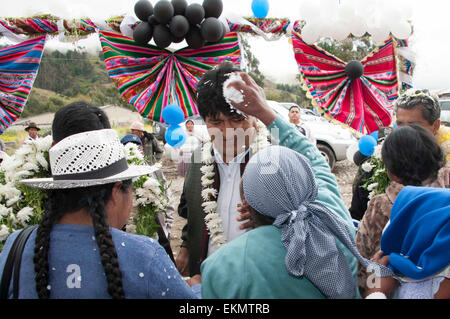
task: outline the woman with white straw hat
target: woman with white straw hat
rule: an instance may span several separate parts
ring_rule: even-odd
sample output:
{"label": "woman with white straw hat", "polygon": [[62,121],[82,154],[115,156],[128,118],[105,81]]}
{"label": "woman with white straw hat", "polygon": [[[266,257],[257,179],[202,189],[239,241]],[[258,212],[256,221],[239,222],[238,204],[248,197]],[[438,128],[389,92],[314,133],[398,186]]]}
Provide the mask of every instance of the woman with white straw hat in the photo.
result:
{"label": "woman with white straw hat", "polygon": [[[157,242],[147,237],[130,234],[120,231],[129,216],[132,204],[132,178],[152,173],[155,168],[148,166],[128,166],[124,154],[123,147],[115,131],[110,129],[103,129],[83,132],[84,121],[78,119],[79,127],[65,126],[71,132],[82,131],[60,139],[67,134],[61,133],[61,128],[53,126],[54,139],[56,143],[49,151],[52,178],[22,180],[24,185],[48,190],[48,199],[47,208],[42,223],[31,234],[23,250],[18,289],[18,298],[119,298],[199,298],[199,285],[189,287],[179,274],[164,250]],[[3,272],[7,257],[13,243],[20,232],[14,232],[8,239],[0,256],[0,271]],[[12,296],[14,290],[10,287],[8,297]],[[103,113],[92,113],[101,118]]]}

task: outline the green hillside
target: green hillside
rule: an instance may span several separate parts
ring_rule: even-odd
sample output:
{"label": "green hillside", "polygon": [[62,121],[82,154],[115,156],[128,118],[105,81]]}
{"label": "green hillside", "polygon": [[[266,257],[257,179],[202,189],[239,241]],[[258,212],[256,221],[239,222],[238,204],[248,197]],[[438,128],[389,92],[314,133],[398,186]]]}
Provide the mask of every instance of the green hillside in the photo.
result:
{"label": "green hillside", "polygon": [[85,52],[71,51],[64,53],[46,50],[43,55],[38,74],[29,98],[23,113],[22,117],[32,116],[48,112],[52,112],[69,103],[78,100],[84,100],[95,105],[103,105],[112,104],[132,108],[132,107],[121,101],[119,93],[113,83],[109,78],[102,57],[101,53],[97,56],[89,54]]}

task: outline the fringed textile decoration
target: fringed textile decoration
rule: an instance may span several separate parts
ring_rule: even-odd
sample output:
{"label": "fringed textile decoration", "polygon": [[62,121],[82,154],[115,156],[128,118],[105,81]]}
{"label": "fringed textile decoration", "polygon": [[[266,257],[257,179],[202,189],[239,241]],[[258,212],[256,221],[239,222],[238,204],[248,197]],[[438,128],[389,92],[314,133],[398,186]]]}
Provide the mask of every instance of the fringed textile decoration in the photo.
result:
{"label": "fringed textile decoration", "polygon": [[240,67],[241,58],[238,39],[236,33],[231,32],[226,35],[223,40],[217,43],[208,43],[202,48],[197,50],[185,48],[173,52],[150,45],[139,45],[132,39],[119,34],[106,31],[98,31],[102,47],[108,74],[116,85],[124,101],[134,106],[142,116],[155,121],[164,122],[161,116],[163,108],[169,104],[175,103],[181,107],[186,118],[198,114],[195,90],[200,77],[207,71],[227,60]]}
{"label": "fringed textile decoration", "polygon": [[39,36],[16,45],[0,50],[0,135],[18,119],[21,115],[30,93],[37,74],[46,40],[46,36]]}
{"label": "fringed textile decoration", "polygon": [[295,57],[300,70],[302,80],[316,105],[329,117],[361,133],[365,132],[369,134],[391,124],[392,118],[392,107],[398,93],[397,63],[396,62],[394,41],[390,39],[378,47],[369,55],[361,61],[364,71],[362,76],[353,80],[347,77],[345,71],[346,63],[333,55],[316,46],[305,43],[298,33],[293,32],[292,39]]}

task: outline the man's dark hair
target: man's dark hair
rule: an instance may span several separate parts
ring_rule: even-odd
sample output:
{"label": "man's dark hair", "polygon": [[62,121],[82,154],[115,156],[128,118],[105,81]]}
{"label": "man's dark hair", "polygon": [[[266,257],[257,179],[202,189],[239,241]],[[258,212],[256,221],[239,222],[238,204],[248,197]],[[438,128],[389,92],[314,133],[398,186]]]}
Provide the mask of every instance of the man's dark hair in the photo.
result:
{"label": "man's dark hair", "polygon": [[436,178],[440,168],[444,166],[444,154],[435,137],[428,130],[417,124],[411,124],[396,129],[386,137],[382,147],[382,158],[387,170],[401,179],[404,185],[420,186],[423,182],[429,178]]}
{"label": "man's dark hair", "polygon": [[300,107],[296,105],[291,106],[289,109],[289,113],[293,108],[297,108],[300,112]]}
{"label": "man's dark hair", "polygon": [[197,105],[199,113],[204,120],[208,116],[213,118],[217,117],[218,112],[226,115],[230,115],[235,112],[225,100],[223,93],[223,84],[228,78],[228,74],[241,70],[231,62],[227,61],[221,64],[217,67],[205,73],[201,78],[196,87],[197,95]]}
{"label": "man's dark hair", "polygon": [[440,105],[438,99],[434,96],[430,94],[428,90],[417,90],[414,92],[406,93],[399,97],[396,102],[396,109],[400,108],[410,110],[420,106],[423,118],[432,126],[440,117],[441,110],[440,109]]}
{"label": "man's dark hair", "polygon": [[109,120],[104,111],[97,107],[89,104],[83,101],[79,101],[69,104],[58,110],[55,114],[52,126],[53,141],[57,143],[61,140],[70,135],[92,130],[105,129],[110,129],[111,127]]}

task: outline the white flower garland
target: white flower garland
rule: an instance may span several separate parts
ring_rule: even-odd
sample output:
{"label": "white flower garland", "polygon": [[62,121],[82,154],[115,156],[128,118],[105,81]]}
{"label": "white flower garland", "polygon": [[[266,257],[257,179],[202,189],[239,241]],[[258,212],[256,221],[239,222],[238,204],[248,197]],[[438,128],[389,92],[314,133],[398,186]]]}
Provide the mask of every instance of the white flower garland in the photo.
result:
{"label": "white flower garland", "polygon": [[[214,157],[212,154],[213,143],[211,141],[204,144],[202,148],[202,165],[201,169],[202,176],[201,181],[203,190],[202,190],[201,194],[204,201],[202,204],[203,209],[206,214],[205,221],[213,246],[217,249],[226,244],[227,240],[222,232],[224,232],[222,218],[216,211],[217,207],[217,199],[218,191],[212,187],[214,183],[214,178],[215,174],[214,169]],[[251,151],[255,153],[271,144],[268,141],[269,133],[263,122],[257,121],[257,135],[254,142],[250,146]]]}

